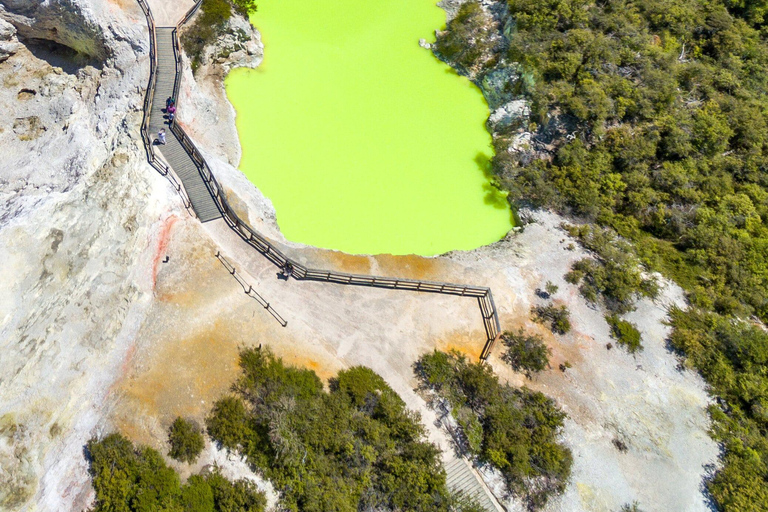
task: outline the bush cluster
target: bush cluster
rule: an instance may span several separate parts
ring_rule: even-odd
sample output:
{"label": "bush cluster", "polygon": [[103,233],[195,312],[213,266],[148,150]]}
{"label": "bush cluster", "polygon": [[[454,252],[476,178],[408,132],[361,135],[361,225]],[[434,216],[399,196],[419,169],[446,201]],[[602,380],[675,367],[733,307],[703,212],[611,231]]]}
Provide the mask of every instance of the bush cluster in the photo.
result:
{"label": "bush cluster", "polygon": [[204,439],[199,427],[194,421],[178,417],[173,423],[169,430],[169,443],[171,448],[169,454],[173,458],[180,461],[190,463],[195,461],[205,446]]}
{"label": "bush cluster", "polygon": [[537,373],[547,368],[551,351],[544,343],[542,338],[537,335],[528,335],[522,328],[516,333],[508,331],[502,334],[501,340],[506,349],[502,356],[502,360],[509,364],[516,371],[524,371],[529,378],[533,373]]}
{"label": "bush cluster", "polygon": [[658,295],[658,285],[655,279],[646,275],[643,271],[642,265],[630,243],[617,237],[612,230],[586,225],[581,227],[567,226],[570,235],[578,238],[581,244],[593,253],[594,258],[586,258],[576,262],[565,279],[572,284],[578,284],[581,294],[589,301],[595,303],[602,301],[609,310],[616,313],[625,313],[633,310],[636,299],[642,296],[654,298]]}
{"label": "bush cluster", "polygon": [[266,348],[261,350],[244,350],[240,357],[241,376],[233,387],[235,394],[217,401],[207,422],[208,433],[224,446],[246,455],[250,463],[261,470],[283,494],[282,506],[289,510],[313,511],[400,510],[439,511],[474,511],[476,506],[457,499],[448,492],[438,448],[424,440],[424,431],[417,414],[408,410],[402,400],[378,375],[368,368],[356,367],[342,371],[331,381],[328,393],[314,371],[286,366]]}
{"label": "bush cluster", "polygon": [[641,334],[634,324],[619,318],[617,314],[612,314],[605,317],[611,329],[611,335],[616,339],[619,344],[623,346],[631,353],[635,353],[643,349],[641,341]]}
{"label": "bush cluster", "polygon": [[460,66],[468,71],[492,66],[495,62],[498,37],[494,37],[498,29],[492,17],[486,13],[476,0],[462,3],[456,15],[448,24],[447,30],[438,33],[435,45],[435,51],[446,59]]}
{"label": "bush cluster", "polygon": [[199,13],[195,19],[194,23],[185,29],[181,37],[181,43],[187,56],[191,59],[192,70],[196,70],[200,64],[202,56],[206,47],[212,44],[225,33],[228,22],[234,12],[246,17],[251,14],[256,12],[257,8],[254,0],[203,0]]}
{"label": "bush cluster", "polygon": [[147,446],[135,446],[121,434],[113,433],[100,440],[93,439],[88,442],[87,449],[96,497],[94,512],[133,511],[200,512],[262,512],[266,504],[265,496],[250,482],[245,480],[230,482],[217,471],[204,475],[193,475],[182,485],[178,474],[166,464],[159,452]]}
{"label": "bush cluster", "polygon": [[[727,511],[766,510],[768,482],[768,431],[762,423],[765,373],[753,367],[740,370],[741,356],[757,334],[747,318],[768,322],[768,128],[768,22],[764,2],[723,0],[555,0],[506,0],[509,18],[503,44],[497,48],[496,68],[522,69],[522,79],[509,91],[522,93],[532,102],[531,128],[540,159],[527,155],[520,159],[508,150],[514,133],[495,133],[493,169],[512,202],[542,205],[575,214],[611,229],[633,243],[640,262],[676,280],[687,291],[692,310],[673,315],[673,339],[721,397],[720,406],[710,413],[717,423],[729,425],[718,432],[726,447],[724,468],[708,486],[717,504]],[[639,274],[625,271],[640,268],[618,250],[605,257],[596,249],[597,260],[577,263],[570,277],[592,299],[602,296],[610,310],[619,313],[631,306],[633,297],[653,291]],[[468,40],[483,33],[469,24],[447,27]],[[739,374],[739,383],[719,380]],[[720,326],[718,332],[706,331],[712,325]],[[459,69],[473,66],[459,60]]]}
{"label": "bush cluster", "polygon": [[517,389],[501,383],[486,363],[471,363],[459,352],[447,352],[436,351],[421,356],[416,365],[416,372],[423,385],[448,402],[465,436],[469,438],[468,445],[472,453],[482,461],[494,465],[503,475],[510,491],[522,497],[532,510],[543,506],[551,495],[562,492],[569,478],[572,461],[571,451],[556,440],[566,416],[553,401],[540,393],[524,388]]}
{"label": "bush cluster", "polygon": [[552,304],[546,305],[537,305],[532,307],[531,312],[533,316],[533,320],[539,323],[548,324],[553,333],[562,335],[566,334],[571,330],[570,313],[566,305],[556,306]]}

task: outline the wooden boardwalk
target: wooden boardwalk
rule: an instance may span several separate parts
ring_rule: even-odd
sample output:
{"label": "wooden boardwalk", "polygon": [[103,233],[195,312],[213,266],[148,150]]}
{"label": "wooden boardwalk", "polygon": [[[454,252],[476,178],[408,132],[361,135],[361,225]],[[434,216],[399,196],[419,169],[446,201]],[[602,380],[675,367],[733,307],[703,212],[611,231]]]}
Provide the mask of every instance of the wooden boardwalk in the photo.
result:
{"label": "wooden boardwalk", "polygon": [[491,496],[489,492],[470,466],[468,461],[463,458],[453,456],[443,461],[446,473],[446,483],[448,487],[452,492],[459,493],[472,499],[485,510],[489,512],[497,512],[503,510]]}
{"label": "wooden boardwalk", "polygon": [[220,218],[222,215],[207,186],[195,162],[180,142],[177,136],[171,130],[164,111],[166,99],[174,96],[175,84],[177,77],[177,69],[173,41],[175,27],[156,27],[156,47],[157,61],[154,100],[151,106],[149,122],[149,131],[151,138],[155,138],[160,129],[166,128],[167,145],[154,145],[162,155],[165,160],[180,179],[197,217],[203,222]]}
{"label": "wooden boardwalk", "polygon": [[[310,268],[286,256],[268,239],[243,222],[228,204],[214,175],[192,141],[178,124],[169,125],[163,111],[167,97],[177,97],[180,85],[181,71],[177,34],[178,27],[189,19],[200,4],[199,0],[176,27],[156,27],[151,11],[145,0],[137,0],[145,14],[150,32],[150,47],[151,69],[149,83],[144,103],[144,118],[141,130],[149,163],[170,181],[181,197],[186,207],[203,222],[223,217],[226,223],[245,241],[277,266],[289,272],[293,279],[319,281],[344,285],[363,286],[452,295],[476,299],[482,316],[487,338],[481,357],[482,361],[488,357],[500,331],[499,319],[490,288],[468,285],[336,272]],[[487,512],[500,512],[502,508],[465,459],[448,452],[444,461],[449,489],[471,497]],[[238,279],[246,292],[257,300],[285,327],[286,322],[270,305],[245,282]],[[166,128],[167,145],[154,145],[158,131]],[[235,275],[235,268],[217,254],[229,272]],[[165,162],[158,159],[155,152],[158,148]]]}

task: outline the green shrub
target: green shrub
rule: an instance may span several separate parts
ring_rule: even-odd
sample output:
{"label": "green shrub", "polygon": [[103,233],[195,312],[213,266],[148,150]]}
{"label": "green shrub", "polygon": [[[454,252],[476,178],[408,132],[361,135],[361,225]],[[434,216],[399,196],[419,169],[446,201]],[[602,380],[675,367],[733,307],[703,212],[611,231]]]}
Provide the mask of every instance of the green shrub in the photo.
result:
{"label": "green shrub", "polygon": [[[768,499],[768,431],[762,423],[765,400],[755,386],[764,374],[756,370],[735,370],[742,344],[752,343],[751,325],[742,321],[754,317],[768,323],[768,181],[764,178],[768,160],[768,34],[764,3],[727,0],[693,0],[685,2],[662,0],[561,1],[507,0],[508,16],[502,20],[509,48],[492,71],[523,70],[522,77],[514,88],[530,100],[536,152],[509,152],[513,137],[505,133],[494,134],[493,170],[512,203],[541,205],[597,223],[635,244],[606,250],[592,249],[597,259],[576,263],[569,277],[591,301],[603,301],[612,314],[629,311],[639,296],[654,296],[656,286],[643,280],[642,266],[671,277],[686,290],[690,311],[675,313],[673,338],[720,398],[710,412],[716,424],[728,424],[734,434],[724,435],[724,467],[708,485],[719,507],[727,511],[764,510]],[[470,22],[458,22],[447,27],[464,41],[486,34]],[[722,343],[736,331],[745,338]],[[707,332],[707,323],[717,324],[719,333]],[[462,68],[483,65],[480,57],[475,63],[461,63]]]}
{"label": "green shrub", "polygon": [[[216,471],[204,476],[191,476],[185,485],[181,485],[178,474],[171,468],[167,466],[159,452],[146,446],[135,446],[121,434],[113,433],[100,440],[91,439],[86,446],[96,498],[93,512],[134,511],[153,511],[157,510],[199,512],[228,512],[235,510],[250,512],[262,512],[267,500],[251,483],[243,481],[233,483],[225,479]],[[236,499],[229,498],[236,495]]]}
{"label": "green shrub", "polygon": [[204,447],[204,439],[199,427],[195,422],[178,417],[173,423],[169,430],[169,443],[171,447],[169,454],[174,459],[184,462],[191,463],[195,461]]}
{"label": "green shrub", "polygon": [[472,0],[462,4],[453,20],[448,23],[447,30],[439,33],[435,44],[435,50],[446,59],[465,69],[476,67],[491,67],[495,61],[497,45],[492,36],[494,32],[494,21],[484,10],[478,1]]}
{"label": "green shrub", "polygon": [[232,0],[233,6],[238,13],[246,17],[257,12],[257,5],[255,0]]}
{"label": "green shrub", "polygon": [[547,281],[545,285],[545,289],[546,293],[550,296],[556,294],[559,289],[559,287],[550,281]]}
{"label": "green shrub", "polygon": [[311,371],[287,366],[267,349],[257,350],[248,349],[240,353],[240,367],[244,372],[234,385],[235,396],[226,397],[216,403],[207,421],[208,433],[226,448],[239,450],[274,483],[283,495],[282,505],[289,510],[315,511],[396,510],[445,511],[464,510],[447,489],[438,449],[426,441],[418,415],[408,410],[402,400],[379,375],[367,368],[355,367],[342,371],[330,381],[329,392],[324,391],[321,380]]}
{"label": "green shrub", "polygon": [[501,341],[507,350],[502,355],[502,360],[509,364],[516,371],[524,371],[529,378],[532,373],[537,373],[547,368],[551,351],[544,343],[541,337],[537,335],[527,335],[522,328],[516,333],[507,331],[502,334]]}
{"label": "green shrub", "polygon": [[[486,363],[471,363],[460,353],[435,351],[424,355],[416,362],[415,371],[423,385],[448,401],[468,442],[471,452],[482,461],[492,464],[503,473],[509,490],[519,495],[534,509],[543,506],[551,495],[562,492],[568,480],[572,463],[571,451],[556,441],[566,415],[551,400],[540,393],[524,388],[516,389],[501,383]],[[476,425],[482,428],[482,439],[478,442],[474,440]],[[431,384],[438,380],[431,372],[436,369],[440,372],[441,386]],[[446,360],[451,364],[446,369]]]}
{"label": "green shrub", "polygon": [[200,63],[205,48],[213,43],[225,33],[227,23],[234,11],[243,16],[247,16],[257,11],[255,0],[203,0],[199,13],[195,19],[194,23],[185,29],[181,37],[181,43],[187,56],[191,59],[192,70],[196,70]]}
{"label": "green shrub", "polygon": [[553,333],[563,335],[571,331],[570,313],[566,305],[557,306],[549,304],[544,306],[539,305],[532,307],[531,312],[533,316],[533,320],[539,323],[548,324]]}
{"label": "green shrub", "polygon": [[611,328],[611,335],[618,341],[616,342],[625,347],[631,353],[635,353],[643,349],[641,342],[641,335],[635,325],[627,321],[621,319],[615,314],[605,316],[605,318]]}
{"label": "green shrub", "polygon": [[655,279],[644,276],[642,265],[631,245],[618,237],[610,230],[584,226],[580,227],[568,226],[571,236],[576,236],[585,247],[593,252],[595,259],[582,259],[574,264],[571,271],[566,275],[566,280],[573,284],[580,284],[580,293],[591,302],[596,303],[601,300],[610,311],[617,313],[623,313],[633,310],[635,300],[641,296],[655,298],[658,294],[658,285]]}

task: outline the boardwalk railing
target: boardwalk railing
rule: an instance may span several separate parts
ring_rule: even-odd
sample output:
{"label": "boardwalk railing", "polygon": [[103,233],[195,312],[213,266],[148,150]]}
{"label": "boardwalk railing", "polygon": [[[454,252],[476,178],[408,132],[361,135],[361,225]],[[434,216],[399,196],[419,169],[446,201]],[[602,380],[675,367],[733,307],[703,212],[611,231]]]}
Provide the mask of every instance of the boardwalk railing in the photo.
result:
{"label": "boardwalk railing", "polygon": [[[243,221],[230,206],[222,189],[203,156],[175,119],[169,127],[197,167],[225,222],[246,242],[294,279],[326,282],[340,284],[443,294],[477,298],[486,334],[486,341],[481,356],[481,360],[487,359],[501,331],[498,315],[490,288],[450,283],[337,272],[310,268],[288,257],[269,240]],[[202,2],[198,1],[172,32],[172,36],[175,65],[174,97],[178,106],[182,69],[181,52],[179,47],[178,29],[192,17]],[[153,47],[150,53],[154,55],[156,42],[154,22],[144,0],[137,0],[147,16],[151,34],[150,40]],[[145,103],[145,126],[151,109],[152,98],[149,89]],[[150,76],[150,85],[154,88],[154,77]],[[154,71],[156,64],[156,55],[153,66]],[[188,197],[184,203],[188,205]]]}
{"label": "boardwalk railing", "polygon": [[147,156],[147,160],[153,167],[170,181],[172,185],[180,195],[184,205],[193,216],[196,216],[186,191],[172,169],[164,162],[157,157],[153,149],[153,142],[149,134],[149,125],[154,95],[157,72],[156,37],[155,23],[150,9],[145,0],[137,0],[137,1],[145,15],[150,35],[150,76],[144,101],[143,107],[144,113],[141,128],[141,134]]}
{"label": "boardwalk railing", "polygon": [[215,256],[242,287],[244,292],[249,296],[254,299],[265,309],[284,327],[287,325],[287,322],[259,293],[255,291],[253,287],[238,274],[236,269],[226,258],[221,255],[220,251],[216,251]]}

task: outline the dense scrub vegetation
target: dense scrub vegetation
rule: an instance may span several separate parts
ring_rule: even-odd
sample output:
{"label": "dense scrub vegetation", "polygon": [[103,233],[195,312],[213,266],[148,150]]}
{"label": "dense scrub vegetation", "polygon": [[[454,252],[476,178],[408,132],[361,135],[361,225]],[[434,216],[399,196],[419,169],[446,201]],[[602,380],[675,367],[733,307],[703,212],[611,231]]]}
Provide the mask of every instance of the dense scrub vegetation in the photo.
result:
{"label": "dense scrub vegetation", "polygon": [[581,227],[565,226],[569,233],[577,238],[584,247],[591,251],[595,258],[585,258],[575,263],[569,273],[565,276],[567,281],[573,284],[578,284],[581,294],[591,302],[596,303],[601,301],[606,308],[615,313],[625,313],[634,309],[634,302],[641,296],[655,298],[658,294],[658,285],[655,279],[643,271],[642,263],[629,243],[618,237],[612,230],[586,225]]}
{"label": "dense scrub vegetation", "polygon": [[496,36],[497,28],[492,17],[483,10],[477,2],[468,2],[461,5],[456,16],[448,23],[448,29],[436,40],[436,50],[451,61],[468,71],[474,68],[491,66],[495,63],[499,47],[500,38]]}
{"label": "dense scrub vegetation", "polygon": [[201,12],[197,15],[193,24],[185,29],[181,37],[181,43],[187,56],[191,59],[193,71],[199,66],[201,58],[206,47],[213,43],[224,34],[228,21],[232,16],[234,12],[246,17],[251,14],[256,12],[257,8],[254,0],[203,0],[200,10]]}
{"label": "dense scrub vegetation", "polygon": [[193,475],[182,486],[178,475],[173,469],[167,466],[159,452],[146,446],[135,447],[129,440],[119,434],[110,434],[101,440],[93,439],[87,443],[91,474],[96,495],[94,512],[164,511],[171,512],[262,512],[266,504],[265,496],[250,482],[243,480],[232,483],[217,471],[204,475]]}
{"label": "dense scrub vegetation", "polygon": [[[504,68],[519,71],[521,79],[507,86],[510,100],[515,93],[529,98],[533,112],[526,126],[519,124],[494,135],[494,171],[513,202],[546,206],[572,213],[610,229],[632,242],[634,249],[620,248],[608,257],[595,248],[597,259],[577,264],[570,277],[589,298],[602,297],[611,312],[624,311],[638,295],[653,294],[640,273],[633,276],[625,272],[633,263],[614,259],[634,252],[643,264],[676,280],[687,292],[692,309],[672,315],[675,345],[684,352],[689,363],[702,372],[721,399],[712,412],[718,438],[726,445],[725,465],[708,487],[720,508],[731,511],[768,510],[768,432],[763,405],[768,397],[767,369],[753,362],[755,347],[767,347],[768,336],[751,321],[768,322],[768,131],[768,24],[764,2],[725,0],[606,0],[499,0],[490,4],[508,8],[509,19],[498,20],[504,44],[496,47],[497,58],[475,63],[488,72]],[[531,152],[507,152],[517,128],[534,131]],[[468,40],[493,26],[478,27],[479,15],[459,27],[447,27]],[[459,69],[473,67],[460,60]]]}
{"label": "dense scrub vegetation", "polygon": [[548,367],[551,350],[545,345],[541,336],[528,334],[521,328],[517,333],[508,331],[503,333],[501,337],[502,343],[506,349],[502,356],[502,360],[508,364],[516,371],[520,371],[525,372],[528,377],[543,370]]}
{"label": "dense scrub vegetation", "polygon": [[178,417],[172,424],[169,430],[169,443],[171,448],[169,454],[173,458],[180,461],[190,463],[195,461],[203,449],[205,444],[203,436],[198,425],[193,421]]}
{"label": "dense scrub vegetation", "polygon": [[670,341],[673,346],[688,355],[687,364],[700,370],[712,388],[713,392],[720,397],[719,406],[710,406],[714,436],[726,446],[724,466],[709,485],[709,489],[725,510],[751,511],[764,510],[768,507],[768,485],[766,479],[768,460],[768,363],[768,333],[760,327],[710,312],[693,311],[689,313],[675,308],[670,315],[675,328]]}
{"label": "dense scrub vegetation", "polygon": [[263,471],[283,494],[282,506],[290,510],[315,511],[398,510],[439,511],[460,510],[466,512],[477,510],[473,503],[463,503],[448,493],[438,448],[424,440],[424,431],[417,414],[408,410],[400,397],[372,370],[360,366],[342,371],[331,382],[327,393],[314,371],[286,366],[267,349],[242,351],[240,359],[242,375],[233,387],[235,394],[217,401],[207,422],[208,433],[224,446],[247,456],[250,463]]}
{"label": "dense scrub vegetation", "polygon": [[469,451],[482,461],[491,464],[501,471],[510,490],[523,498],[531,510],[543,506],[551,495],[563,491],[570,474],[572,459],[570,450],[557,442],[557,436],[562,426],[565,415],[552,400],[540,393],[524,388],[517,389],[500,383],[490,366],[483,363],[471,363],[460,353],[435,351],[421,356],[416,365],[416,371],[424,386],[448,402],[452,413],[459,423]]}

